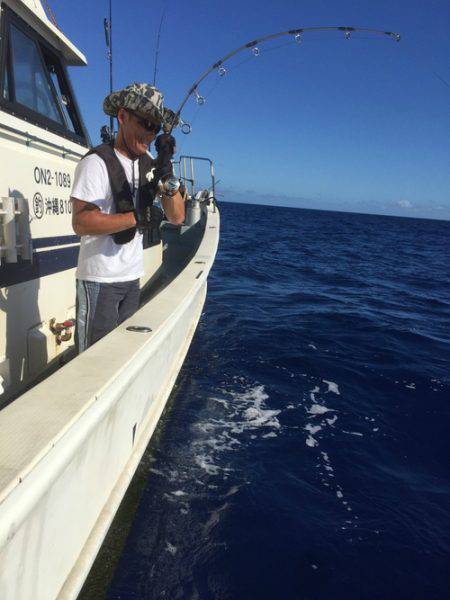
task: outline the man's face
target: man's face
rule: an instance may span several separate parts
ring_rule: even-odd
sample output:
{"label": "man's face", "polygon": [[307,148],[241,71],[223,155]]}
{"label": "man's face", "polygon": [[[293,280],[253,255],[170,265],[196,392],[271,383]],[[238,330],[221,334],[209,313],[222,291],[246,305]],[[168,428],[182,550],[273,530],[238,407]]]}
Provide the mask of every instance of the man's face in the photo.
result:
{"label": "man's face", "polygon": [[129,149],[136,155],[143,155],[148,149],[148,147],[157,135],[160,126],[146,116],[143,116],[126,109],[120,109],[118,113],[118,119],[126,143]]}

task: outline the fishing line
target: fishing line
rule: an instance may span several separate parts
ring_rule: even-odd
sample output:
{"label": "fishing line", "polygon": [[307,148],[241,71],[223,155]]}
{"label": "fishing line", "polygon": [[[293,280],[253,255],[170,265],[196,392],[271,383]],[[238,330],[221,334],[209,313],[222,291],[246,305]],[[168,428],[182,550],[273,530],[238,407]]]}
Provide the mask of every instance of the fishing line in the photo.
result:
{"label": "fishing line", "polygon": [[[228,68],[225,75],[229,76],[233,74],[237,70],[247,63],[254,60],[255,56],[251,55]],[[214,93],[217,89],[219,84],[226,78],[218,73],[215,83],[210,88],[203,92],[204,97],[209,99]],[[283,43],[276,46],[264,49],[264,56],[268,53],[292,46],[292,42],[288,41],[288,42]],[[193,118],[190,121],[190,125],[192,126],[197,118],[200,112],[201,106],[197,104],[195,110]],[[311,41],[315,42],[321,41],[317,39]],[[309,42],[312,40],[308,40],[308,44]]]}
{"label": "fishing line", "polygon": [[266,54],[273,51],[278,50],[282,48],[287,47],[292,45],[291,42],[285,42],[285,43],[277,45],[278,46],[271,47],[264,50],[264,54]]}
{"label": "fishing line", "polygon": [[[219,84],[222,83],[223,77],[218,76],[214,84],[205,92],[205,96],[209,98],[213,95],[218,88]],[[192,119],[190,119],[189,123],[191,127],[194,124],[200,113],[202,108],[200,105],[196,104]],[[187,140],[183,138],[183,141],[180,146],[179,154],[182,154],[185,144]]]}
{"label": "fishing line", "polygon": [[232,70],[234,70],[243,65],[246,64],[246,63],[254,60],[254,58],[255,57],[251,56],[244,59],[235,65],[234,66]]}
{"label": "fishing line", "polygon": [[436,78],[440,80],[442,83],[448,87],[450,87],[449,81],[448,83],[442,76],[440,76],[436,71],[432,71]]}
{"label": "fishing line", "polygon": [[[214,84],[206,94],[206,95],[209,99],[217,90],[219,86],[223,81],[223,77],[218,76]],[[233,72],[232,70],[231,73]]]}

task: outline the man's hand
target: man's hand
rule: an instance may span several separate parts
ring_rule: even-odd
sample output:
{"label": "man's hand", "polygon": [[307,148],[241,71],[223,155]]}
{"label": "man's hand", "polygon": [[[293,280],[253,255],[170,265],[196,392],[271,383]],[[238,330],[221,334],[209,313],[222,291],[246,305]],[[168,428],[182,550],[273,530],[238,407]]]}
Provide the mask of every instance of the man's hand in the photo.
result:
{"label": "man's hand", "polygon": [[77,235],[104,235],[111,234],[126,230],[136,226],[136,220],[133,212],[113,214],[108,214],[102,213],[98,206],[90,202],[83,201],[75,198],[71,198],[73,207],[72,220],[72,224],[74,231]]}
{"label": "man's hand", "polygon": [[[183,223],[185,219],[185,210],[184,199],[178,190],[179,186],[179,181],[173,176],[160,184],[158,191],[160,195],[163,208],[169,222],[175,225],[179,225]],[[178,184],[175,188],[174,184]]]}
{"label": "man's hand", "polygon": [[161,195],[161,203],[165,214],[170,223],[175,225],[179,225],[183,223],[185,219],[185,207],[184,200],[179,191],[177,191],[173,196]]}
{"label": "man's hand", "polygon": [[144,209],[139,211],[134,211],[134,213],[138,229],[142,232],[146,230],[159,227],[160,224],[163,219],[163,214],[162,210],[158,207],[154,206],[149,206]]}

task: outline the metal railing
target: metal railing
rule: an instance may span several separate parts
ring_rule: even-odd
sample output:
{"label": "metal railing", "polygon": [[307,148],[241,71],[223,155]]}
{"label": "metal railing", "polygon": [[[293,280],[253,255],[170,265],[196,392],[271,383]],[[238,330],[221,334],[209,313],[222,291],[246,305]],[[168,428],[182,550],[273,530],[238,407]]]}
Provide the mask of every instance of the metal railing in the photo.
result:
{"label": "metal railing", "polygon": [[210,170],[211,184],[210,189],[212,192],[212,197],[214,212],[216,209],[215,176],[214,169],[214,165],[211,159],[204,157],[185,155],[181,155],[178,161],[174,163],[178,165],[180,179],[182,179],[191,186],[191,196],[195,198],[195,180],[194,161],[201,161],[208,162],[210,166]]}

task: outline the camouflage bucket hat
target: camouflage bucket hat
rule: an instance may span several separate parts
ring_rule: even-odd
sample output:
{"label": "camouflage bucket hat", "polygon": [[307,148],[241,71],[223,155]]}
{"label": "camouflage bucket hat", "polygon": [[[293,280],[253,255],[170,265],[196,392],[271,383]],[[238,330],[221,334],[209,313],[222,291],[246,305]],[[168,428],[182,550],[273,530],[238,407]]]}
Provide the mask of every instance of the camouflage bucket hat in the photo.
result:
{"label": "camouflage bucket hat", "polygon": [[157,121],[158,123],[162,123],[165,119],[163,103],[163,96],[159,90],[155,87],[145,83],[134,83],[121,90],[110,94],[106,97],[103,103],[103,109],[106,114],[112,116],[117,116],[118,110],[121,108],[129,109]]}

